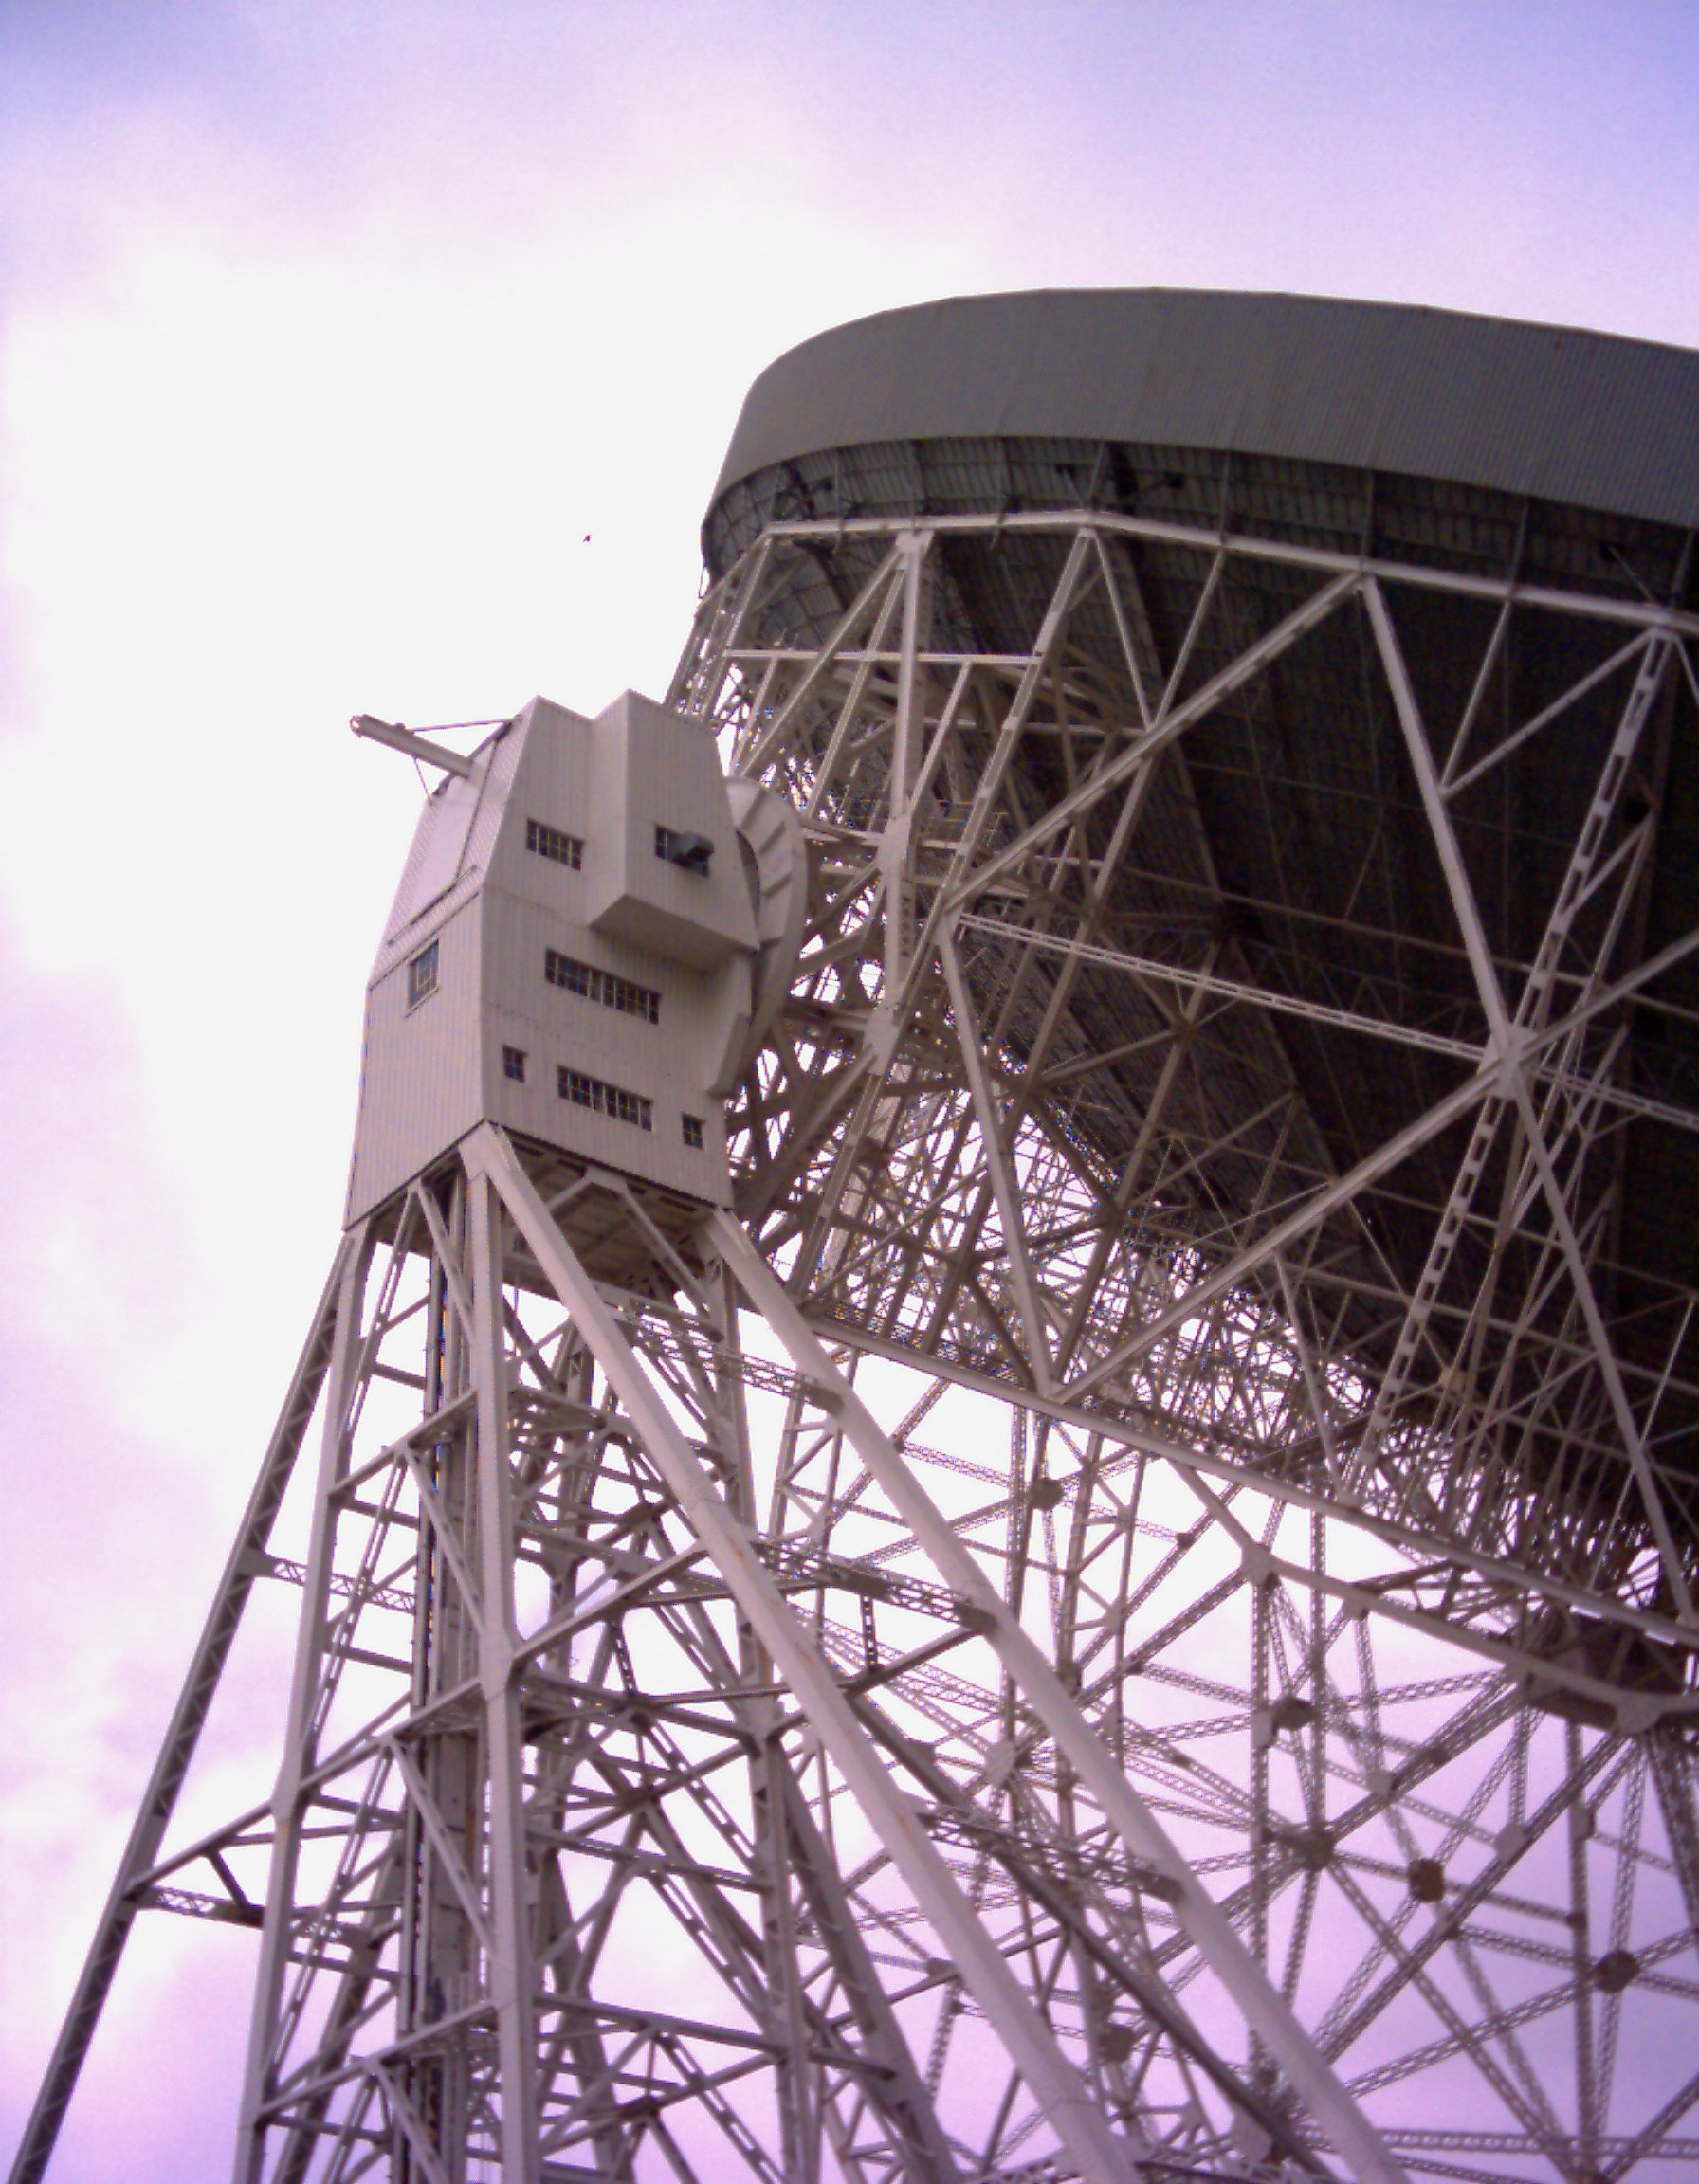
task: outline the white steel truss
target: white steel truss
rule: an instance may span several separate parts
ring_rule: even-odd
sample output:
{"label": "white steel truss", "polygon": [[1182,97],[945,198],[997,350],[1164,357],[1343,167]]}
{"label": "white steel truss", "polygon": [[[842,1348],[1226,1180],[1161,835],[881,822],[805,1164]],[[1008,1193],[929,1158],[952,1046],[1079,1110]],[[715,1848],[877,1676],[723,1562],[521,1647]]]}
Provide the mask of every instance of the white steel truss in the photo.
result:
{"label": "white steel truss", "polygon": [[[801,811],[813,861],[809,935],[794,992],[733,1106],[736,1218],[484,1130],[343,1244],[13,2178],[39,2177],[131,1920],[146,1906],[256,1926],[261,1950],[238,2176],[885,2184],[886,2178],[1652,2178],[1699,2159],[1699,1809],[1694,1801],[1694,1517],[1678,1438],[1695,1290],[1670,1283],[1623,1342],[1611,1312],[1615,1149],[1629,1119],[1690,1134],[1699,1109],[1628,1067],[1624,1014],[1699,944],[1699,930],[1646,939],[1651,754],[1670,707],[1693,705],[1692,619],[1660,607],[1081,512],[772,525],[704,600],[672,694]],[[1459,977],[1428,989],[1259,951],[1199,836],[1159,917],[1125,890],[1157,827],[1178,840],[1201,727],[1277,701],[1282,664],[1348,625],[1452,911]],[[248,1589],[265,1579],[301,1586],[302,1635],[271,1800],[198,1842],[173,1842],[169,1819]],[[1494,949],[1467,839],[1473,798],[1586,698],[1614,707],[1596,778],[1524,952]],[[1293,1024],[1441,1070],[1381,1140],[1331,1162],[1282,1039]],[[935,646],[951,542],[1043,537],[1051,573],[1023,652]],[[1462,719],[1432,719],[1409,665],[1405,603],[1450,591],[1492,617]],[[1494,722],[1480,695],[1522,621],[1560,615],[1613,633],[1536,715]],[[1204,556],[1195,615],[1177,645],[1158,645],[1127,548],[1143,538]],[[305,1557],[274,1555],[270,1527],[317,1409],[321,1447]],[[825,638],[786,619],[786,583],[855,548]],[[1233,623],[1235,573],[1266,561],[1303,592],[1255,628]],[[1396,1201],[1421,1246],[1394,1249],[1380,1210]]]}

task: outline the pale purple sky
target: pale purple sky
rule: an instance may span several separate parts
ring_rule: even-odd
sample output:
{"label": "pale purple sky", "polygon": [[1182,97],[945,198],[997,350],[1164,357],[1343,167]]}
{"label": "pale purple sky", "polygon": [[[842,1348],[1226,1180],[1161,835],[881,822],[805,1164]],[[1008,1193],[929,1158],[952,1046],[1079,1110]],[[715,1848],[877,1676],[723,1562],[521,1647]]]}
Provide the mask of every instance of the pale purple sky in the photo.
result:
{"label": "pale purple sky", "polygon": [[[0,1064],[7,1173],[0,1197],[0,1365],[7,1521],[0,1573],[0,2150],[9,2151],[336,1233],[353,1107],[362,982],[416,803],[407,769],[346,736],[356,709],[419,722],[506,714],[538,689],[583,710],[665,680],[696,593],[696,527],[745,386],[773,355],[821,327],[875,308],[956,292],[1030,285],[1169,283],[1306,290],[1495,311],[1699,345],[1699,9],[1682,2],[1286,0],[851,4],[228,4],[0,0]],[[56,2177],[141,2183],[222,2172],[249,1938],[159,1921],[120,1987]],[[242,1672],[255,1704],[219,1731],[207,1810],[249,1793],[284,1630],[276,1617]]]}

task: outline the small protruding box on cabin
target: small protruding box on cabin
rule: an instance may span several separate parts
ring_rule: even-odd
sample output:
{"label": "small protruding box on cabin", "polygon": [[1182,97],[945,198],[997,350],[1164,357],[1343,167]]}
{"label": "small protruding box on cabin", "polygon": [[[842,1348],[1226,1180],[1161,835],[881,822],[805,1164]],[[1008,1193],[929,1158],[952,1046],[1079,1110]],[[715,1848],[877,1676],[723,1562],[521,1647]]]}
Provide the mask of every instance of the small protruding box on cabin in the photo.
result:
{"label": "small protruding box on cabin", "polygon": [[757,945],[754,917],[718,752],[701,725],[629,691],[597,717],[595,747],[597,827],[586,859],[588,919],[598,933],[707,970]]}
{"label": "small protruding box on cabin", "polygon": [[774,906],[795,893],[803,864],[794,818],[755,784],[739,784],[741,834],[709,731],[629,692],[594,721],[539,698],[484,741],[465,775],[450,775],[427,800],[369,987],[359,1115],[348,1200],[350,1220],[380,1207],[485,1119],[525,1137],[714,1204],[729,1197],[722,1104],[750,1044],[755,975],[787,977],[792,942],[774,948]]}

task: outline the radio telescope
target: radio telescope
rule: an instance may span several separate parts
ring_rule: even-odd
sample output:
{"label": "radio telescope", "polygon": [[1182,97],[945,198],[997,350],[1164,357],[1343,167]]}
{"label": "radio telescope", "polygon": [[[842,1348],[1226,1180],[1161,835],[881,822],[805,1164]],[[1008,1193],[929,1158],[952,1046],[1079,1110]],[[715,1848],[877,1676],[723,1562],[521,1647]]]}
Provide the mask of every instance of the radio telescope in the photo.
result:
{"label": "radio telescope", "polygon": [[[364,716],[355,725],[438,770],[374,970],[347,1226],[13,2175],[40,2177],[132,1922],[154,1908],[255,1928],[255,1996],[236,2171],[242,2180],[541,2184],[1051,2184],[1221,2178],[1669,2179],[1699,2158],[1699,1828],[1694,1781],[1699,1302],[1699,356],[1615,338],[1410,309],[1229,294],[1062,292],[955,300],[844,326],[782,357],[751,391],[703,531],[706,581],[672,689],[584,718],[539,698],[468,754]],[[247,1599],[269,1582],[301,1588],[301,1636],[270,1800],[190,1841],[171,1821]],[[285,1556],[271,1536],[286,1486],[310,1469],[311,1538]]]}

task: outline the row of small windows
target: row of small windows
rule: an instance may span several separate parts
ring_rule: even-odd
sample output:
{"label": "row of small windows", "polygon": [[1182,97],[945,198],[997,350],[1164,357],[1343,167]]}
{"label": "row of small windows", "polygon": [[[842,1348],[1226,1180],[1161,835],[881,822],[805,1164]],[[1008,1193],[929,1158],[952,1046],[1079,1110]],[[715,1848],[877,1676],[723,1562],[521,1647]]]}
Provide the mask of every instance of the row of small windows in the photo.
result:
{"label": "row of small windows", "polygon": [[[655,1026],[659,1023],[660,992],[550,948],[545,951],[545,977],[549,983]],[[434,939],[409,961],[408,969],[408,1006],[410,1010],[436,990],[438,981],[438,942]]]}
{"label": "row of small windows", "polygon": [[584,845],[581,839],[529,817],[526,824],[526,849],[575,870],[581,868]]}
{"label": "row of small windows", "polygon": [[607,1083],[563,1065],[557,1069],[557,1096],[648,1132],[653,1128],[653,1103],[649,1098]]}
{"label": "row of small windows", "polygon": [[[658,1024],[661,997],[658,992],[551,949],[545,950],[545,976],[548,982],[620,1012],[633,1015],[652,1025]],[[438,942],[434,939],[409,961],[407,1008],[411,1009],[437,989],[439,958]]]}
{"label": "row of small windows", "polygon": [[545,976],[548,982],[619,1011],[638,1017],[650,1024],[658,1024],[661,996],[658,992],[565,955],[552,948],[545,951]]}
{"label": "row of small windows", "polygon": [[[653,1102],[647,1097],[617,1087],[564,1065],[557,1069],[557,1096],[641,1129],[653,1132]],[[527,1082],[528,1052],[506,1044],[502,1048],[503,1075],[518,1083]],[[701,1118],[685,1114],[681,1117],[683,1141],[690,1149],[704,1149],[704,1124]]]}
{"label": "row of small windows", "polygon": [[[658,824],[654,827],[654,850],[656,857],[696,875],[706,877],[715,846],[708,838],[698,833],[673,829]],[[583,840],[531,817],[526,822],[526,850],[577,870],[582,868]]]}

